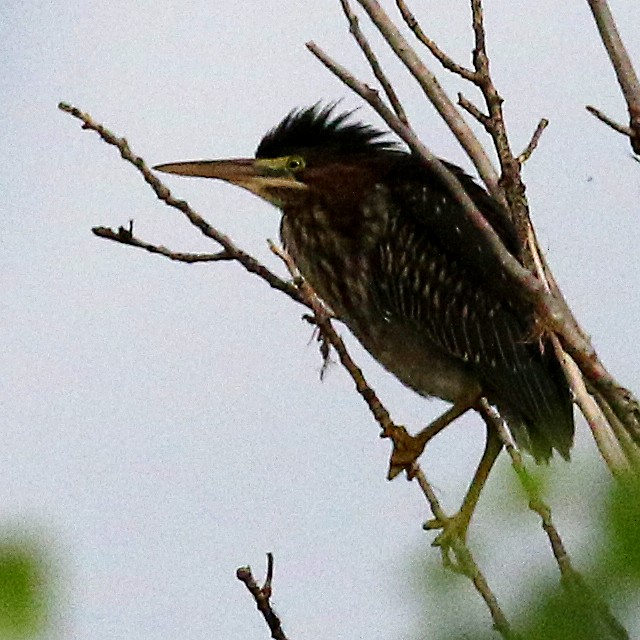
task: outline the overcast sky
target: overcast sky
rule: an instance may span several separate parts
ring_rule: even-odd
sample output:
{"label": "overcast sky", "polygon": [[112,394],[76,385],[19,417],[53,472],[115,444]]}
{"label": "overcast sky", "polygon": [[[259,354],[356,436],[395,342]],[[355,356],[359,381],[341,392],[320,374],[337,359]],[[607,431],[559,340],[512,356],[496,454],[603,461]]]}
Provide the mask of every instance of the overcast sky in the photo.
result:
{"label": "overcast sky", "polygon": [[[428,579],[416,567],[418,557],[438,559],[420,525],[429,515],[416,487],[401,479],[385,482],[389,449],[346,375],[336,366],[319,382],[320,357],[300,308],[233,264],[186,266],[93,237],[90,226],[134,223],[137,235],[179,250],[215,250],[174,211],[159,203],[132,167],[55,105],[70,101],[126,139],[151,164],[177,160],[252,155],[261,136],[293,107],[342,98],[345,108],[360,105],[303,47],[310,38],[366,79],[370,77],[349,36],[337,1],[116,1],[3,3],[0,9],[0,148],[2,152],[0,262],[3,371],[0,382],[0,521],[5,528],[34,531],[49,545],[60,583],[53,638],[266,639],[268,632],[234,571],[247,563],[262,577],[265,551],[276,554],[275,603],[291,638],[408,638],[423,628],[433,635],[443,621],[465,628],[465,615],[446,610],[446,597],[435,587],[419,602],[411,581]],[[626,141],[584,112],[590,103],[624,121],[625,106],[584,0],[554,1],[495,0],[486,2],[489,48],[516,152],[523,148],[541,116],[552,121],[525,172],[535,224],[561,286],[608,367],[625,385],[640,392],[640,264],[638,256],[640,173]],[[557,576],[543,534],[508,480],[511,473],[503,461],[480,508],[470,534],[479,559],[509,616],[518,612],[518,585],[533,575]],[[278,211],[249,194],[220,183],[170,178],[166,183],[239,244],[282,272],[264,240],[277,237]],[[482,449],[483,429],[472,415],[430,443],[423,465],[447,509],[457,506]],[[445,405],[416,397],[389,376],[350,340],[354,355],[396,420],[415,430],[437,415]],[[467,1],[413,3],[426,31],[463,63],[470,55]],[[461,150],[404,73],[396,82],[422,138],[437,154],[469,168]],[[555,461],[550,473],[589,496],[608,478],[581,419],[573,465]],[[598,504],[572,499],[555,505],[558,524],[580,567],[588,564],[589,523]],[[632,57],[640,68],[638,0],[610,0]],[[489,629],[490,621],[480,599],[467,587],[468,618]],[[495,534],[496,500],[511,510]],[[444,86],[455,93],[462,85],[443,75]],[[630,608],[620,614],[640,632]],[[380,123],[365,106],[358,116]]]}

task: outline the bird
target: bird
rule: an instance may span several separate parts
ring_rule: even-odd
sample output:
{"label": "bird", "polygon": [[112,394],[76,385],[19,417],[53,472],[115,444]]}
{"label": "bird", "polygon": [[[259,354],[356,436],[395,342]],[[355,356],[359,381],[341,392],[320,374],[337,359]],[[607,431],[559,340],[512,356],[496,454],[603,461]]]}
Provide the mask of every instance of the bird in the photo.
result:
{"label": "bird", "polygon": [[[501,414],[518,446],[531,454],[538,463],[548,461],[555,451],[568,460],[575,435],[571,394],[552,347],[537,328],[533,308],[510,297],[503,268],[480,230],[470,220],[447,184],[416,155],[388,136],[388,132],[356,119],[353,111],[338,112],[336,103],[317,104],[292,110],[261,139],[253,158],[175,162],[154,166],[156,170],[172,174],[219,179],[248,190],[281,210],[280,239],[304,279],[373,357],[405,385],[424,397],[436,397],[453,404],[447,415],[409,438],[402,468],[421,454],[426,442],[454,418],[470,409],[477,409],[479,398],[486,398]],[[510,253],[520,261],[523,251],[515,225],[503,207],[460,167],[443,160]],[[493,429],[488,427],[484,454],[457,517],[458,530],[464,537],[481,488],[503,445]]]}

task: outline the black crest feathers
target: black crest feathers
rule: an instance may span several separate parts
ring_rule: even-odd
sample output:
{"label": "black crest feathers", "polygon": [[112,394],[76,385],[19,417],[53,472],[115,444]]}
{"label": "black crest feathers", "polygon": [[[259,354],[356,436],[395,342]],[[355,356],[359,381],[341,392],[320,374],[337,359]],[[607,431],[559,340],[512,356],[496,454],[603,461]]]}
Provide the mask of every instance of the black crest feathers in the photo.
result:
{"label": "black crest feathers", "polygon": [[354,111],[335,114],[335,102],[323,107],[319,103],[313,106],[293,110],[275,127],[267,133],[261,141],[256,151],[256,158],[272,158],[285,156],[304,151],[319,151],[336,154],[348,154],[369,153],[377,151],[400,151],[401,147],[397,142],[385,138],[387,133],[379,130],[370,125],[355,121],[349,121]]}

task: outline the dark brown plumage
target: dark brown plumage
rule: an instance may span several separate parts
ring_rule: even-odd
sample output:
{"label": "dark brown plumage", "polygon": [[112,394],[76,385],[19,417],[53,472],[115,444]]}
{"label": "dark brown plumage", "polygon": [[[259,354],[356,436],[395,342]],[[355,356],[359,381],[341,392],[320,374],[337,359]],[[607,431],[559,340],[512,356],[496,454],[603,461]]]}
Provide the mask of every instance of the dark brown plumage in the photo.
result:
{"label": "dark brown plumage", "polygon": [[[292,112],[259,143],[255,160],[207,161],[161,165],[159,169],[173,173],[219,178],[249,189],[282,210],[281,237],[304,277],[379,362],[420,395],[439,397],[459,405],[485,394],[504,415],[517,442],[540,461],[550,458],[553,449],[568,458],[574,431],[570,394],[551,348],[535,338],[533,313],[528,308],[516,308],[507,295],[501,269],[482,236],[468,220],[459,204],[439,179],[416,158],[369,125],[353,122],[349,113],[336,115],[333,107],[314,107]],[[448,164],[510,252],[520,255],[515,230],[497,204],[463,170]]]}

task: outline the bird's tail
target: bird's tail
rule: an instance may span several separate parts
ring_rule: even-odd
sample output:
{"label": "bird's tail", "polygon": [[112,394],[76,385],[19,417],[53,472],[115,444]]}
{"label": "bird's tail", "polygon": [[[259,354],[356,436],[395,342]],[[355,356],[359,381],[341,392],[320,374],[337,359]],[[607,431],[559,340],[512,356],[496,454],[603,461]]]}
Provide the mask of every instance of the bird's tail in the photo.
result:
{"label": "bird's tail", "polygon": [[529,361],[529,371],[521,372],[526,379],[530,401],[524,404],[519,404],[517,413],[513,413],[513,407],[498,407],[506,420],[517,445],[532,454],[537,462],[547,462],[555,449],[565,460],[569,459],[574,436],[574,420],[571,394],[558,361],[549,344],[541,358]]}

